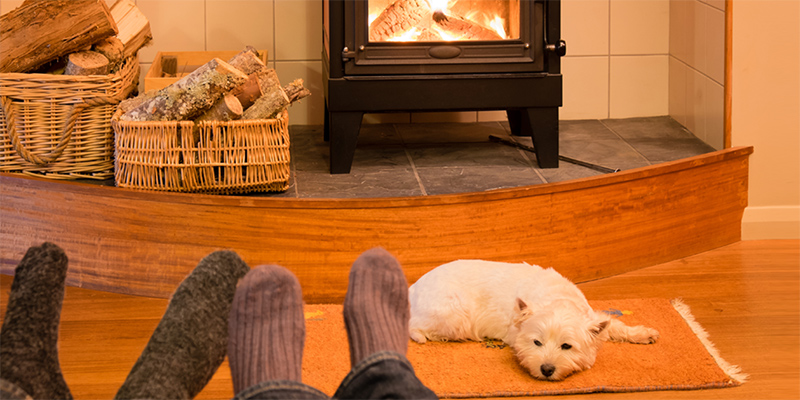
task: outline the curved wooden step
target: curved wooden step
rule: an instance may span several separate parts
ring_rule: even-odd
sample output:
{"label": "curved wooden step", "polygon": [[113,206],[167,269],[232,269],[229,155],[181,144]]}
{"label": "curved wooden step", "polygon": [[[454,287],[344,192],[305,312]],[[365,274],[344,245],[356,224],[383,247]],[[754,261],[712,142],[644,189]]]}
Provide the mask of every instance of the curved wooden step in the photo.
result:
{"label": "curved wooden step", "polygon": [[396,255],[404,267],[410,283],[435,266],[456,259],[475,258],[505,261],[520,261],[553,267],[576,282],[588,281],[689,256],[741,240],[741,217],[747,204],[748,156],[753,152],[751,147],[730,149],[658,165],[573,181],[483,192],[421,197],[354,199],[295,199],[146,192],[5,174],[0,174],[0,227],[1,273],[10,275],[28,247],[48,240],[63,247],[71,260],[67,285],[112,292],[166,298],[204,255],[225,247],[236,251],[251,266],[275,262],[290,269],[299,277],[307,302],[338,302],[344,297],[350,265],[363,250],[380,245]]}

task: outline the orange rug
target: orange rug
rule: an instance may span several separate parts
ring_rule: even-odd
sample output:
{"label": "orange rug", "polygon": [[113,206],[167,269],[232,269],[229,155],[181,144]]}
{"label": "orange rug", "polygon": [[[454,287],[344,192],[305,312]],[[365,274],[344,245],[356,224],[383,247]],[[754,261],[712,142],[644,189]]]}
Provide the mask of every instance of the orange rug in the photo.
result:
{"label": "orange rug", "polygon": [[[659,330],[661,337],[655,345],[643,345],[606,343],[598,354],[596,363],[591,369],[573,375],[560,382],[539,381],[533,378],[518,364],[511,349],[500,341],[432,343],[421,345],[410,341],[408,356],[422,382],[443,398],[521,396],[607,392],[622,392],[719,388],[740,385],[748,378],[737,367],[729,364],[721,358],[703,329],[694,319],[688,307],[679,300],[653,299],[590,301],[595,310],[604,310],[630,325],[646,325]],[[350,369],[348,344],[343,322],[341,305],[306,305],[306,343],[303,362],[303,381],[331,396]]]}

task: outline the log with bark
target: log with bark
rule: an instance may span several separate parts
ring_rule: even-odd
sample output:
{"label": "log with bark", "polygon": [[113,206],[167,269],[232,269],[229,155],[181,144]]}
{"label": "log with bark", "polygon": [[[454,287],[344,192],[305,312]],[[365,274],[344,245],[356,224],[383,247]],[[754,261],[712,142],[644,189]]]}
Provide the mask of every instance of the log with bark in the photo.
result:
{"label": "log with bark", "polygon": [[71,53],[68,57],[68,62],[65,68],[64,75],[106,75],[110,73],[111,65],[108,59],[101,53],[93,51],[84,51],[82,52]]}
{"label": "log with bark", "polygon": [[228,62],[229,64],[240,70],[247,75],[263,71],[267,68],[263,61],[260,59],[258,51],[252,46],[247,46],[245,49],[233,57]]}
{"label": "log with bark", "polygon": [[261,81],[260,77],[264,72],[260,73],[253,73],[249,75],[247,81],[243,84],[236,88],[231,93],[237,97],[244,110],[248,108],[259,98],[263,95],[261,87]]}
{"label": "log with bark", "polygon": [[118,33],[118,29],[105,0],[28,0],[17,8],[0,17],[0,72],[26,72],[31,71],[55,59],[76,51]]}
{"label": "log with bark", "polygon": [[120,116],[120,120],[127,121],[172,121],[191,120],[215,104],[217,100],[225,94],[243,83],[248,78],[245,74],[219,58],[215,58],[178,81],[160,90],[154,95]]}
{"label": "log with bark", "polygon": [[107,58],[110,64],[110,71],[115,71],[121,64],[124,60],[124,54],[123,56],[124,46],[123,44],[117,37],[113,36],[105,39],[93,45],[92,50],[101,54]]}
{"label": "log with bark", "polygon": [[241,118],[243,114],[243,107],[237,97],[227,92],[223,97],[218,100],[211,108],[207,110],[194,121],[226,121],[237,120]]}
{"label": "log with bark", "polygon": [[302,79],[297,79],[285,87],[278,86],[274,86],[245,111],[242,117],[244,119],[267,119],[276,117],[281,112],[293,103],[311,94],[311,92],[304,87]]}

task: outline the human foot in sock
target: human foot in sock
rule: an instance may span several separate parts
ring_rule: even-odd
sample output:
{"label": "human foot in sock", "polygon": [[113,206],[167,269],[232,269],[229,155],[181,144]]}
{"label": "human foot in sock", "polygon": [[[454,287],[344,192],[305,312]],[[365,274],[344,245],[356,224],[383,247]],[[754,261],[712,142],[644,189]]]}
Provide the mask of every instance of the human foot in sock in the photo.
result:
{"label": "human foot in sock", "polygon": [[7,308],[0,334],[0,378],[13,383],[33,398],[52,399],[72,399],[71,394],[60,370],[57,346],[60,315],[64,296],[68,259],[62,249],[51,243],[45,243],[40,246],[30,247],[16,269],[9,296]]}
{"label": "human foot in sock", "polygon": [[191,399],[203,389],[224,359],[227,350],[228,332],[228,318],[237,283],[249,271],[249,267],[233,251],[217,251],[203,258],[196,267],[181,283],[172,295],[168,307],[145,348],[116,395],[117,399]]}
{"label": "human foot in sock", "polygon": [[235,394],[261,382],[281,380],[301,381],[301,366],[305,334],[305,326],[301,288],[297,278],[289,271],[279,266],[267,265],[255,268],[248,273],[237,288],[230,315],[228,355]]}
{"label": "human foot in sock", "polygon": [[349,277],[349,284],[343,307],[344,319],[350,345],[350,357],[352,366],[374,353],[381,351],[390,351],[405,355],[408,347],[408,324],[409,318],[408,285],[404,274],[397,260],[383,248],[374,248],[363,253],[353,264]]}

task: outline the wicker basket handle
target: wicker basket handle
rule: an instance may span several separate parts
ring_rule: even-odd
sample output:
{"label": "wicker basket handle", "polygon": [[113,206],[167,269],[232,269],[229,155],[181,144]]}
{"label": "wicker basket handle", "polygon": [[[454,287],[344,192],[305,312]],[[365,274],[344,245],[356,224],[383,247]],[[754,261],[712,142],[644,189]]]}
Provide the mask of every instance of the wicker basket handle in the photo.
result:
{"label": "wicker basket handle", "polygon": [[43,155],[38,155],[33,153],[26,149],[20,141],[16,127],[16,123],[12,105],[12,100],[6,96],[1,96],[0,99],[5,116],[8,133],[13,147],[22,158],[31,163],[41,166],[45,166],[57,160],[61,155],[69,143],[73,133],[75,124],[82,111],[90,106],[114,105],[119,103],[131,93],[135,85],[131,85],[125,90],[113,96],[100,96],[93,98],[85,99],[82,103],[74,104],[70,110],[63,130],[61,134],[57,145],[50,153]]}

